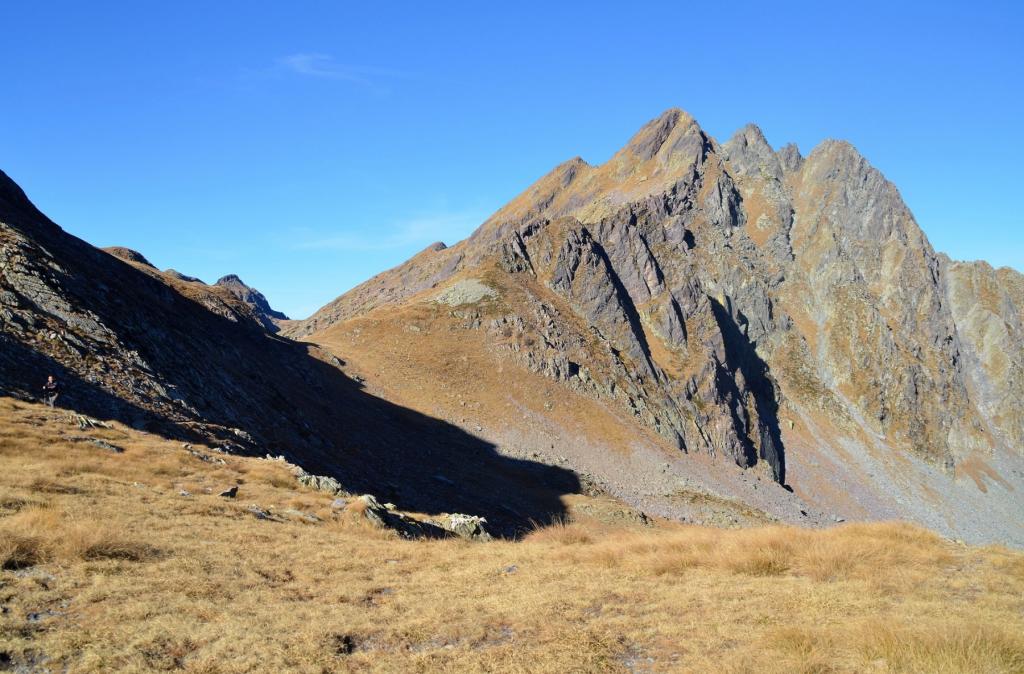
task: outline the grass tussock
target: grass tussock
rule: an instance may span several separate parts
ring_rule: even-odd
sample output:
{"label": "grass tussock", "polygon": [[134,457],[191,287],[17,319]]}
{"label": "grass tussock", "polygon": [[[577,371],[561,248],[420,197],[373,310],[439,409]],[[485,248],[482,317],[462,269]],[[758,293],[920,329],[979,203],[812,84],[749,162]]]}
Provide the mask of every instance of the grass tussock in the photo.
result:
{"label": "grass tussock", "polygon": [[527,540],[542,544],[553,544],[565,546],[579,546],[589,544],[594,541],[594,532],[592,527],[582,526],[567,518],[560,518],[548,525],[536,525]]}
{"label": "grass tussock", "polygon": [[925,624],[892,624],[885,621],[875,621],[859,628],[854,643],[868,661],[883,661],[890,670],[928,672],[935,674],[951,674],[963,672],[1024,672],[1024,635],[993,624],[970,624],[933,620]]}
{"label": "grass tussock", "polygon": [[19,569],[47,562],[67,563],[82,560],[113,560],[142,561],[155,555],[156,551],[149,545],[127,537],[114,529],[110,524],[89,520],[77,520],[70,518],[67,514],[51,508],[35,507],[22,510],[16,514],[0,520],[0,567],[7,569]]}
{"label": "grass tussock", "polygon": [[909,623],[897,617],[879,616],[874,619],[830,627],[779,628],[769,633],[762,645],[762,652],[756,655],[749,652],[726,668],[727,672],[751,671],[757,662],[766,672],[796,672],[805,673],[861,671],[866,672],[898,672],[938,674],[962,674],[970,672],[1015,673],[1024,671],[1024,636],[1001,625],[988,623],[972,624],[933,618]]}
{"label": "grass tussock", "polygon": [[294,489],[296,480],[295,476],[283,466],[275,462],[263,462],[261,463],[247,463],[238,466],[238,472],[246,477],[249,481],[266,484],[277,489]]}
{"label": "grass tussock", "polygon": [[[0,606],[0,638],[7,663],[29,669],[44,658],[47,669],[81,672],[131,671],[610,672],[920,673],[1024,673],[1024,554],[1001,547],[975,548],[953,544],[925,530],[900,523],[850,524],[817,531],[777,526],[730,531],[662,523],[654,527],[602,523],[583,514],[534,530],[524,540],[476,544],[458,540],[407,541],[371,525],[358,498],[340,512],[331,508],[332,496],[303,488],[280,463],[228,456],[224,465],[204,462],[173,442],[118,426],[88,432],[125,449],[117,455],[87,442],[69,440],[65,422],[47,410],[0,398]],[[283,516],[290,509],[319,515],[319,523]],[[237,499],[219,498],[220,490],[239,484]]]}

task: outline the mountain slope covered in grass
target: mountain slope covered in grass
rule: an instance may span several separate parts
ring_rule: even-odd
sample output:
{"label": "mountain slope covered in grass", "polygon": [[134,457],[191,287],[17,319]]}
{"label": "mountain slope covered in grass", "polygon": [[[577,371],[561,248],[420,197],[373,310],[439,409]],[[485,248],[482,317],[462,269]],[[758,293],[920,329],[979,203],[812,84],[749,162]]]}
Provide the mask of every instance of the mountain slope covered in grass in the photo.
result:
{"label": "mountain slope covered in grass", "polygon": [[[999,546],[969,547],[903,523],[845,524],[826,531],[777,526],[733,531],[619,517],[614,501],[576,496],[575,522],[539,528],[520,541],[404,540],[346,508],[331,507],[336,497],[309,489],[281,461],[227,455],[114,423],[82,430],[74,414],[0,397],[0,665],[18,671],[125,672],[380,671],[627,672],[631,671],[1008,673],[1024,671],[1024,556]],[[217,495],[231,484],[239,487],[233,500]]]}

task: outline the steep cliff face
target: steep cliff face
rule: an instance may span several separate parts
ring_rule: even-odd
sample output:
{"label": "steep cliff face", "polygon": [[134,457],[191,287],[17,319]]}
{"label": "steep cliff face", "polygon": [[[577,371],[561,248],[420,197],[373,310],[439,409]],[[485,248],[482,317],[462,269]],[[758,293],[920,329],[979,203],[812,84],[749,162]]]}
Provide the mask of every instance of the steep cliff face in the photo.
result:
{"label": "steep cliff face", "polygon": [[774,151],[757,128],[748,125],[723,145],[707,135],[687,113],[672,109],[646,125],[604,165],[592,166],[578,158],[560,165],[495,214],[467,240],[449,248],[435,247],[343,296],[307,320],[290,325],[287,332],[330,343],[362,317],[384,320],[384,309],[429,303],[438,290],[471,276],[492,284],[500,299],[457,313],[478,315],[464,326],[487,330],[486,348],[530,371],[560,382],[569,390],[617,409],[679,450],[726,458],[742,467],[759,469],[811,498],[823,473],[801,469],[808,482],[801,486],[787,476],[790,444],[835,458],[850,449],[896,462],[911,456],[925,469],[953,480],[961,464],[1021,455],[1021,394],[1020,274],[973,263],[951,263],[935,253],[895,188],[848,143],[827,140],[804,158],[793,145]]}
{"label": "steep cliff face", "polygon": [[969,397],[978,407],[985,431],[990,434],[995,442],[1020,449],[1024,446],[1024,415],[1021,410],[1024,399],[1024,359],[1021,346],[1024,341],[1022,322],[1024,315],[1024,276],[1008,268],[995,270],[984,262],[953,262],[942,256],[941,261],[947,301],[957,331]]}
{"label": "steep cliff face", "polygon": [[[5,392],[32,396],[48,373],[65,380],[65,398],[81,404],[87,413],[122,417],[141,424],[179,424],[209,438],[241,447],[274,446],[300,431],[300,423],[286,412],[287,401],[295,396],[315,409],[315,395],[306,394],[301,377],[287,374],[290,366],[313,378],[318,365],[330,368],[331,357],[317,352],[311,358],[300,348],[266,334],[253,307],[224,289],[178,279],[152,267],[142,255],[126,249],[99,250],[67,234],[41,214],[7,176],[0,174],[0,336],[4,341],[0,382]],[[318,441],[321,445],[331,429],[324,428]]]}

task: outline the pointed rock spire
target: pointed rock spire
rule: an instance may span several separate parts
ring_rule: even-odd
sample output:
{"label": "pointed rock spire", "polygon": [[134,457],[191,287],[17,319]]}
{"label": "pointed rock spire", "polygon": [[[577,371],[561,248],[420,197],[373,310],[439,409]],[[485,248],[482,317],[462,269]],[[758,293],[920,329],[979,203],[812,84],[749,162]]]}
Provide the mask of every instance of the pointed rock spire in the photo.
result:
{"label": "pointed rock spire", "polygon": [[722,146],[723,154],[735,172],[741,175],[756,173],[766,166],[775,173],[781,174],[781,168],[773,150],[765,138],[760,128],[754,124],[748,124],[733,135],[731,139]]}
{"label": "pointed rock spire", "polygon": [[777,153],[780,162],[783,168],[786,172],[794,172],[799,170],[803,163],[804,159],[795,143],[789,143],[780,149]]}

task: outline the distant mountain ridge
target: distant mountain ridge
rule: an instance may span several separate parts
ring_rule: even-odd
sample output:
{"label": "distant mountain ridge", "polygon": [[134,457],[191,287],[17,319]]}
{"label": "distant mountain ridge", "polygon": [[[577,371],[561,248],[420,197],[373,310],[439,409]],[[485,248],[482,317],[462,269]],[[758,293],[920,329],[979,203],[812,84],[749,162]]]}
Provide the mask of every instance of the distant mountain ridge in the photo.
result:
{"label": "distant mountain ridge", "polygon": [[[278,330],[278,321],[290,320],[286,315],[273,309],[263,294],[242,282],[237,275],[229,274],[220,278],[208,292],[198,294],[207,308],[234,321],[236,307],[229,307],[233,302],[216,299],[220,297],[216,288],[222,288],[246,307],[243,312],[248,319],[254,320],[273,333]],[[173,269],[168,269],[161,272],[140,252],[124,247],[116,246],[102,249],[106,252],[135,266],[146,273],[172,283],[177,281],[207,286],[201,279],[183,274]]]}

